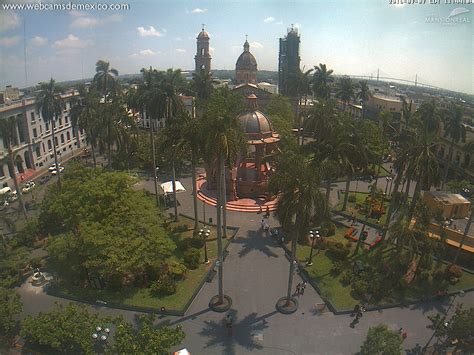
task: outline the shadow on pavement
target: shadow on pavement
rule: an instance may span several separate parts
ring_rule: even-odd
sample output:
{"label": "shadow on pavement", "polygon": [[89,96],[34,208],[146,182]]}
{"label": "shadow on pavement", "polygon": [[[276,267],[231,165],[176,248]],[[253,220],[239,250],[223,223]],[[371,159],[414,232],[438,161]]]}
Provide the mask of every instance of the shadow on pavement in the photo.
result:
{"label": "shadow on pavement", "polygon": [[263,335],[260,333],[269,326],[266,319],[279,312],[275,311],[259,316],[254,312],[249,314],[239,321],[237,314],[237,310],[231,309],[228,313],[232,315],[233,321],[233,325],[232,330],[229,331],[224,322],[225,314],[220,322],[212,321],[205,321],[205,327],[198,333],[202,336],[210,339],[206,343],[206,347],[210,347],[221,344],[224,348],[222,353],[226,354],[236,354],[235,346],[238,345],[249,351],[262,349],[264,347],[257,342],[263,340]]}
{"label": "shadow on pavement", "polygon": [[233,244],[242,244],[242,249],[238,253],[239,257],[243,257],[253,250],[256,250],[261,252],[269,257],[278,257],[278,254],[274,253],[270,248],[270,246],[276,247],[277,245],[276,241],[270,236],[270,233],[265,232],[261,229],[255,231],[249,231],[247,237],[241,237],[234,239]]}

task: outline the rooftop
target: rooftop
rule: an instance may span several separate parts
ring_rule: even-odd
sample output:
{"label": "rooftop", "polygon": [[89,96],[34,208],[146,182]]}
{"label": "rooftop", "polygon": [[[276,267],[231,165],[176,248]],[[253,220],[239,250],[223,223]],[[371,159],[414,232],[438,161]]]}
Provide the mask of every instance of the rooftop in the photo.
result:
{"label": "rooftop", "polygon": [[470,204],[470,201],[466,199],[466,198],[459,194],[455,194],[447,192],[441,191],[426,191],[425,194],[427,194],[431,196],[437,201],[444,204]]}

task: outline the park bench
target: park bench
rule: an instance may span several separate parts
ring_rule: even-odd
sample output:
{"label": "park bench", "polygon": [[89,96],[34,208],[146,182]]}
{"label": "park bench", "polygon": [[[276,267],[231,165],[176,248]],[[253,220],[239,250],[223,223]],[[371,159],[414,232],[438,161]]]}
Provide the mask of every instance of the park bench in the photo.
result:
{"label": "park bench", "polygon": [[369,250],[370,250],[376,246],[376,245],[382,241],[382,236],[380,235],[378,235],[374,241],[369,245]]}
{"label": "park bench", "polygon": [[344,235],[344,236],[346,239],[350,239],[354,241],[357,241],[358,239],[357,232],[356,228],[352,227],[349,227],[346,231]]}

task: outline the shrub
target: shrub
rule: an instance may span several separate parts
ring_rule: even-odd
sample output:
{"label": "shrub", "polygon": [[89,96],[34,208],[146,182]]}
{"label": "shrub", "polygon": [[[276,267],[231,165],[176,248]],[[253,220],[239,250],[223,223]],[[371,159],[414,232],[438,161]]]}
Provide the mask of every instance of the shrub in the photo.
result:
{"label": "shrub", "polygon": [[174,233],[182,233],[188,231],[188,226],[185,224],[180,224],[182,225],[175,226],[172,231]]}
{"label": "shrub", "polygon": [[182,238],[184,239],[179,239],[176,244],[177,244],[177,248],[181,251],[185,252],[186,251],[190,248],[192,247],[193,241],[194,238]]}
{"label": "shrub", "polygon": [[333,266],[331,270],[331,273],[336,276],[343,272],[346,267],[346,263],[343,261],[334,261],[333,264]]}
{"label": "shrub", "polygon": [[192,248],[201,249],[204,245],[204,241],[203,239],[198,237],[193,237],[195,238],[191,238],[191,240],[190,244]]}
{"label": "shrub", "polygon": [[449,278],[455,277],[456,278],[460,278],[462,275],[462,269],[456,265],[451,265],[446,268],[446,273],[448,274]]}
{"label": "shrub", "polygon": [[321,234],[323,237],[327,237],[335,235],[336,227],[334,223],[330,221],[325,221],[327,222],[323,222],[321,226]]}
{"label": "shrub", "polygon": [[355,296],[359,299],[366,300],[368,291],[368,283],[364,280],[359,279],[359,280],[354,281],[352,284],[353,291]]}
{"label": "shrub", "polygon": [[337,260],[345,260],[351,251],[341,243],[339,241],[338,243],[329,245],[328,249],[325,253],[331,258]]}
{"label": "shrub", "polygon": [[171,261],[168,265],[168,271],[171,276],[174,280],[180,280],[184,279],[186,271],[187,271],[186,266],[183,264],[175,261]]}
{"label": "shrub", "polygon": [[40,268],[44,265],[43,260],[41,257],[33,257],[29,262],[30,265],[32,269]]}
{"label": "shrub", "polygon": [[349,194],[348,201],[348,202],[355,203],[357,199],[356,200],[356,196],[355,194],[351,194],[350,196]]}
{"label": "shrub", "polygon": [[184,252],[184,262],[186,266],[190,269],[195,269],[199,267],[200,252],[198,249],[194,248],[190,248]]}
{"label": "shrub", "polygon": [[346,286],[350,284],[352,279],[352,274],[351,270],[347,270],[343,271],[340,277],[340,281],[343,286]]}
{"label": "shrub", "polygon": [[161,275],[160,275],[159,279],[151,283],[150,290],[154,295],[170,295],[175,293],[176,291],[176,283],[170,273],[165,273]]}

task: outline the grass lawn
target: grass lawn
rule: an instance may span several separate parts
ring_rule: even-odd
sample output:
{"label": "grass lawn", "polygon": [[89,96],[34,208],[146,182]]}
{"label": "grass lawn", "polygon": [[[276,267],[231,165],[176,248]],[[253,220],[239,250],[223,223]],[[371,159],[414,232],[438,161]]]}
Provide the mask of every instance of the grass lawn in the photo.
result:
{"label": "grass lawn", "polygon": [[[336,276],[330,272],[334,263],[326,254],[324,250],[318,251],[317,246],[313,253],[313,265],[304,267],[311,279],[318,284],[323,297],[328,298],[336,308],[341,310],[353,308],[356,304],[360,304],[361,300],[353,298],[351,285],[343,286],[340,281],[342,273]],[[416,301],[426,297],[430,297],[434,295],[434,290],[429,290],[425,287],[414,284],[409,287],[401,291],[394,292],[390,297],[381,301],[380,304],[385,304]],[[474,287],[474,274],[464,272],[460,280],[457,284],[449,286],[448,292],[453,292],[472,287]],[[366,249],[361,247],[357,256],[351,257],[357,243],[352,243],[351,248],[351,252],[348,265],[352,268],[353,261],[357,259],[361,260],[364,264],[367,263],[371,253]],[[305,263],[310,255],[311,246],[297,245],[297,258],[301,263]],[[327,239],[346,244],[347,240],[343,236],[346,228],[336,228],[336,235]],[[394,256],[389,252],[392,247],[387,247],[386,258]],[[442,269],[447,266],[443,263]],[[432,266],[434,271],[436,263]]]}
{"label": "grass lawn", "polygon": [[[175,294],[166,296],[155,296],[151,294],[148,288],[129,288],[117,291],[90,289],[75,287],[62,283],[57,284],[60,293],[81,298],[86,300],[93,301],[100,300],[121,305],[154,308],[160,309],[162,307],[171,310],[181,310],[191,298],[212,265],[217,256],[217,251],[216,228],[212,226],[208,226],[211,232],[207,243],[208,257],[211,263],[207,264],[201,263],[197,269],[187,271],[185,279],[177,282],[177,290]],[[177,234],[178,238],[184,238],[192,236],[193,220],[185,217],[181,216],[179,222],[170,224],[170,231],[173,227],[185,224],[191,229]],[[201,260],[204,261],[204,248],[201,248]],[[228,235],[231,236],[235,230],[229,229]],[[224,247],[229,241],[224,240]]]}
{"label": "grass lawn", "polygon": [[[348,196],[355,195],[356,197],[356,202],[349,202],[348,200],[347,206],[346,213],[350,215],[353,211],[357,219],[361,221],[365,221],[366,217],[365,213],[364,213],[359,209],[356,206],[362,205],[363,207],[366,197],[370,194],[363,192],[354,192],[350,191]],[[341,211],[343,204],[345,195],[345,191],[341,191],[341,197],[338,203],[333,210],[337,211]],[[382,227],[386,220],[387,213],[384,213],[380,219],[380,227]],[[390,201],[385,201],[383,205],[384,211],[387,212],[390,205]],[[377,224],[377,219],[368,217],[367,221],[370,223]]]}

